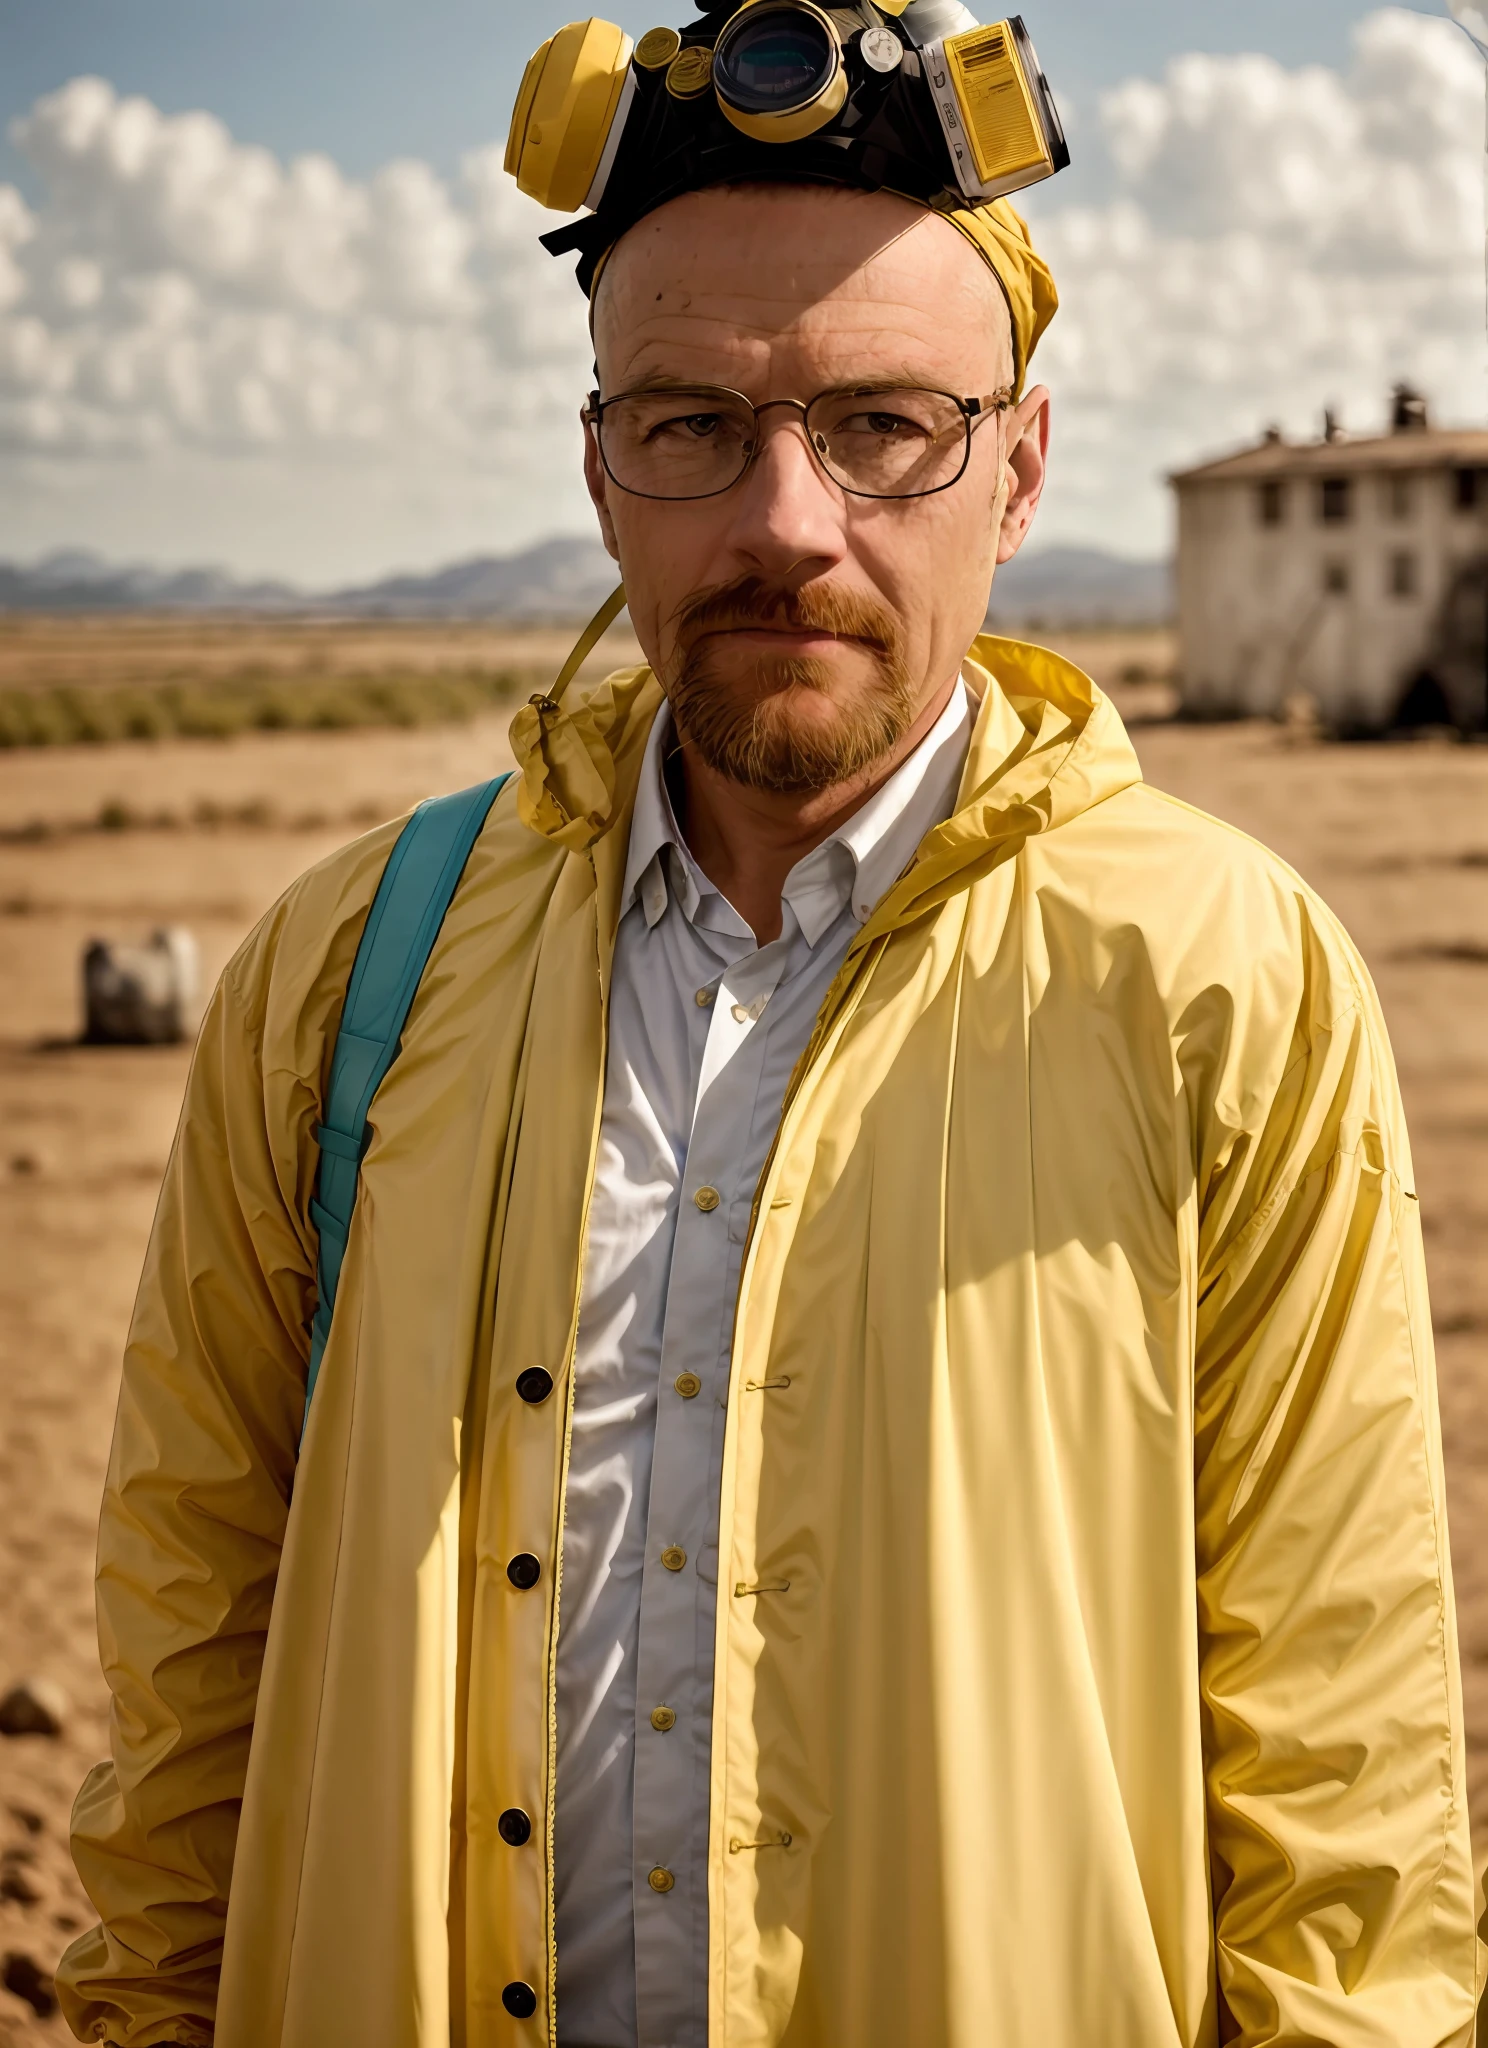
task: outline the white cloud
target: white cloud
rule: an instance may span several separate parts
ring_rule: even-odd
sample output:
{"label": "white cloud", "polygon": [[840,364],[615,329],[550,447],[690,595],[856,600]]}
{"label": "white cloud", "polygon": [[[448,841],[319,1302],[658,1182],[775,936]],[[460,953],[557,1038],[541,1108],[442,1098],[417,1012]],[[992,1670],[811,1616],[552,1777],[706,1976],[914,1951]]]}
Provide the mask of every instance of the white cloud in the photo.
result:
{"label": "white cloud", "polygon": [[[172,117],[86,77],[39,101],[13,131],[45,195],[34,209],[0,186],[0,456],[11,476],[0,512],[0,550],[28,552],[63,539],[175,559],[210,556],[316,579],[508,543],[584,522],[574,416],[590,363],[583,304],[568,271],[536,246],[546,218],[511,187],[495,146],[473,154],[450,184],[421,162],[401,161],[358,183],[321,155],[283,164],[203,113]],[[1083,152],[1104,161],[1099,204],[1070,204],[1055,183],[1029,196],[1064,302],[1038,361],[1058,400],[1056,466],[1041,531],[1155,550],[1166,533],[1161,471],[1279,419],[1302,430],[1332,401],[1360,428],[1377,422],[1392,378],[1419,381],[1445,413],[1482,411],[1482,71],[1451,24],[1389,9],[1360,23],[1350,72],[1286,69],[1265,58],[1181,57],[1160,80],[1130,80],[1076,122]]]}
{"label": "white cloud", "polygon": [[1155,544],[1165,527],[1158,473],[1253,434],[1269,419],[1305,433],[1331,401],[1359,431],[1379,428],[1389,384],[1400,377],[1423,386],[1443,415],[1482,416],[1484,371],[1483,76],[1481,62],[1452,24],[1393,9],[1367,16],[1355,33],[1354,63],[1346,76],[1316,66],[1289,72],[1266,57],[1180,57],[1159,81],[1132,80],[1107,95],[1100,110],[1114,187],[1105,205],[1060,208],[1051,187],[1036,228],[1064,297],[1037,364],[1058,395],[1057,457],[1043,531]]}
{"label": "white cloud", "polygon": [[[11,132],[42,180],[46,198],[33,213],[12,188],[0,187],[0,456],[18,477],[0,544],[24,550],[23,521],[33,520],[38,547],[66,535],[118,550],[152,546],[175,557],[212,553],[312,579],[511,541],[585,517],[577,477],[577,403],[589,380],[584,305],[570,278],[536,244],[547,218],[504,179],[495,147],[473,154],[452,186],[419,161],[393,162],[362,184],[319,155],[282,165],[269,152],[240,144],[207,113],[167,118],[145,100],[120,98],[103,79],[81,78],[39,101]],[[266,521],[277,480],[283,510]]]}
{"label": "white cloud", "polygon": [[[571,404],[584,368],[584,324],[576,293],[535,244],[538,210],[498,185],[494,151],[476,154],[453,190],[421,162],[392,162],[365,185],[348,181],[327,157],[307,156],[283,168],[266,150],[242,146],[209,114],[165,118],[144,99],[120,99],[102,79],[81,78],[37,103],[13,134],[46,183],[48,200],[33,220],[10,191],[0,209],[0,249],[24,283],[8,291],[12,342],[0,391],[0,436],[13,448],[62,445],[80,452],[169,442],[222,450],[315,443],[395,457],[413,442],[477,464],[503,445],[514,409],[540,437]],[[39,427],[32,401],[41,389],[57,400],[59,431]],[[542,321],[542,353],[533,348],[533,321]]]}

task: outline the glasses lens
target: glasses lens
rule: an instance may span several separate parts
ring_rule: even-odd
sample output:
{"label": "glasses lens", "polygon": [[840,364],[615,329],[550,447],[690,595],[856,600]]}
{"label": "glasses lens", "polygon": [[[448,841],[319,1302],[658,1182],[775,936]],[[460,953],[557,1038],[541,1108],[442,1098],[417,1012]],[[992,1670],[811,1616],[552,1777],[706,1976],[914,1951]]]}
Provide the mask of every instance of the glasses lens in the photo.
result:
{"label": "glasses lens", "polygon": [[837,57],[835,47],[824,25],[792,6],[752,10],[733,32],[720,37],[714,59],[714,82],[721,95],[741,113],[785,113],[808,104],[822,92],[836,73]]}
{"label": "glasses lens", "polygon": [[954,482],[965,465],[969,444],[969,422],[960,408],[945,394],[920,389],[886,388],[824,394],[813,402],[806,416],[807,431],[824,466],[848,490],[866,496],[903,497],[929,494]]}
{"label": "glasses lens", "polygon": [[604,407],[599,429],[602,452],[610,475],[622,488],[646,497],[679,499],[705,497],[727,489],[743,475],[752,451],[755,428],[753,411],[726,393],[703,388],[629,394]]}

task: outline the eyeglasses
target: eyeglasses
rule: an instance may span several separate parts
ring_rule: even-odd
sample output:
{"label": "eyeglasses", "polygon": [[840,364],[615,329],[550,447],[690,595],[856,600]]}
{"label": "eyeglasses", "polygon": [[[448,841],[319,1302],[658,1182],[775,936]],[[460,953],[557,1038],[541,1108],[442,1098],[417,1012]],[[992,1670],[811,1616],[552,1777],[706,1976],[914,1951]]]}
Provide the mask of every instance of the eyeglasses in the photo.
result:
{"label": "eyeglasses", "polygon": [[736,390],[703,385],[634,390],[605,399],[592,392],[582,418],[594,427],[605,472],[621,490],[660,501],[701,499],[727,492],[745,476],[762,446],[761,416],[780,406],[799,411],[808,444],[823,471],[848,494],[875,499],[916,498],[944,491],[959,480],[969,463],[973,427],[1009,407],[1013,395],[1008,387],[984,397],[961,397],[935,390],[887,384],[828,390],[807,401],[785,398],[756,405]]}

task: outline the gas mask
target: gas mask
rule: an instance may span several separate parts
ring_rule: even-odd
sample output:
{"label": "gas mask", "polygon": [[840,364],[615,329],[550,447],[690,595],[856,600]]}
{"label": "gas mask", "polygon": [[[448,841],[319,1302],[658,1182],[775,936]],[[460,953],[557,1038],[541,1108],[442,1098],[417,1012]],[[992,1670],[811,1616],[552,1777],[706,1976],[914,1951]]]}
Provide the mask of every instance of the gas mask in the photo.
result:
{"label": "gas mask", "polygon": [[527,65],[512,119],[504,166],[523,190],[549,208],[586,215],[540,238],[551,253],[579,252],[578,281],[588,292],[600,258],[628,227],[668,199],[705,186],[748,179],[804,180],[897,192],[931,207],[958,208],[986,203],[1052,175],[1069,161],[1058,113],[1020,16],[981,27],[957,0],[868,0],[834,8],[806,0],[727,0],[684,29],[652,28],[635,43],[618,27],[595,18],[568,25],[543,45]]}

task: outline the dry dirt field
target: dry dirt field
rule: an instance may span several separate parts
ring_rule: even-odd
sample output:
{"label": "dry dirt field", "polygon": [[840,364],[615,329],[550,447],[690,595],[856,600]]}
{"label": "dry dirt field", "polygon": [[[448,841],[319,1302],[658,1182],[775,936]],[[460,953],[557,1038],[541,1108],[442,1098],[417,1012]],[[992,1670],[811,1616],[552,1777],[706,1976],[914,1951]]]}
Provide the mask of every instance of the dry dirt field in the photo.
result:
{"label": "dry dirt field", "polygon": [[[472,621],[308,620],[267,617],[221,618],[141,613],[137,614],[0,614],[0,687],[104,687],[269,671],[289,674],[405,671],[428,674],[476,668],[557,668],[577,636],[566,628],[530,630]],[[638,658],[633,638],[623,623],[604,642],[610,668]]]}
{"label": "dry dirt field", "polygon": [[[94,1649],[90,1578],[94,1520],[107,1449],[121,1342],[188,1061],[185,1049],[101,1049],[77,1045],[79,951],[92,934],[134,939],[166,920],[195,930],[209,978],[290,878],[367,823],[506,765],[505,713],[455,728],[288,734],[0,753],[0,1314],[0,1691],[24,1674],[58,1681],[72,1704],[63,1736],[0,1739],[0,1954],[28,1954],[44,1972],[89,1910],[66,1859],[65,1820],[78,1781],[105,1749],[104,1692]],[[1488,1189],[1488,749],[1425,744],[1347,748],[1312,744],[1268,727],[1140,723],[1133,730],[1149,779],[1272,843],[1335,905],[1358,939],[1382,990],[1412,1120],[1433,1285],[1469,1715],[1474,1813],[1488,1845],[1488,1271],[1482,1249]],[[1137,717],[1163,709],[1162,682],[1119,681],[1134,670],[1160,679],[1169,651],[1151,636],[1063,643],[1112,683]],[[0,2046],[67,2039],[61,2024],[0,1989]],[[115,625],[95,643],[104,662],[144,659]],[[538,652],[529,641],[504,658],[556,662],[562,636]],[[102,830],[100,815],[170,819],[152,826]],[[34,635],[29,658],[60,656],[61,631],[47,647]],[[242,641],[220,658],[242,665]]]}

